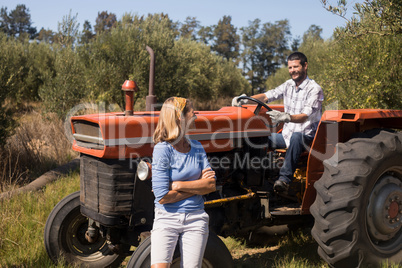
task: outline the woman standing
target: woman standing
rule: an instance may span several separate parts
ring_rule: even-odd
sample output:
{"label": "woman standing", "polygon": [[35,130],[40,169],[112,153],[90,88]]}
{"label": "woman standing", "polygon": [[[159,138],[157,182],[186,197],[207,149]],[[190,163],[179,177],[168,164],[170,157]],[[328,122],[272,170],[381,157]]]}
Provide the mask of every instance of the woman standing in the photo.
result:
{"label": "woman standing", "polygon": [[186,132],[194,127],[194,122],[196,118],[192,104],[188,99],[173,97],[166,100],[161,109],[158,124],[153,137],[155,145],[153,154],[152,173],[152,185],[155,198],[155,216],[151,238],[151,268],[170,267],[173,255],[177,242],[179,242],[181,253],[181,267],[200,267],[202,262],[209,232],[208,228],[209,216],[204,210],[204,201],[202,195],[215,191],[215,173],[209,165],[205,151],[198,141],[190,140],[185,137]]}

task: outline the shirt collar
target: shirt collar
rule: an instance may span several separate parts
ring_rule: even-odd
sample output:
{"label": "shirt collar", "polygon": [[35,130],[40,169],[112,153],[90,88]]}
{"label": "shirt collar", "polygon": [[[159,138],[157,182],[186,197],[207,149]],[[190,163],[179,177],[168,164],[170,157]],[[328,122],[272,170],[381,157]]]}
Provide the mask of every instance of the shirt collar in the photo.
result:
{"label": "shirt collar", "polygon": [[296,87],[296,84],[292,79],[293,85],[295,87],[296,91],[297,92],[305,88],[309,82],[310,80],[310,79],[307,75],[304,81],[303,79],[303,82],[298,86],[300,87]]}

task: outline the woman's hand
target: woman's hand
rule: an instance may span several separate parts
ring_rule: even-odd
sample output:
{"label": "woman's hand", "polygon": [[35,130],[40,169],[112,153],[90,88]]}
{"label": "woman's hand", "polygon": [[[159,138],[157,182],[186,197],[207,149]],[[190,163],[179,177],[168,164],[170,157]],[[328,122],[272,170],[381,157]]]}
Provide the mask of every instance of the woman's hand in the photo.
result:
{"label": "woman's hand", "polygon": [[165,204],[174,203],[188,198],[194,195],[193,193],[182,192],[170,190],[163,198],[159,200],[160,205],[161,204]]}
{"label": "woman's hand", "polygon": [[201,177],[197,180],[191,181],[174,181],[171,186],[173,191],[177,191],[191,193],[201,195],[203,195],[216,191],[216,188],[215,173],[211,168],[207,168],[202,171]]}
{"label": "woman's hand", "polygon": [[204,195],[216,191],[215,172],[211,168],[203,169],[201,176],[198,180],[190,181],[175,181],[170,184],[169,191],[159,202],[160,204],[164,204],[177,202],[187,198],[193,195]]}
{"label": "woman's hand", "polygon": [[200,179],[208,179],[213,178],[215,181],[215,170],[214,172],[211,168],[207,168],[203,170],[202,169],[202,173]]}

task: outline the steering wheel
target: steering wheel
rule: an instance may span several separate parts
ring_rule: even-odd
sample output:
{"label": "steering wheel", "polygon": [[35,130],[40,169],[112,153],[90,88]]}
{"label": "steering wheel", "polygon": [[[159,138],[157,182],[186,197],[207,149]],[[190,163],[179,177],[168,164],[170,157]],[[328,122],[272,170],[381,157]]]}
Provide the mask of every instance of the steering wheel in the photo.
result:
{"label": "steering wheel", "polygon": [[[258,104],[254,112],[255,115],[257,116],[259,113],[262,107],[266,108],[268,111],[272,111],[272,110],[268,105],[261,101],[257,99],[247,96],[242,96],[238,97],[238,100],[245,99],[252,101]],[[264,122],[265,125],[269,128],[274,128],[278,126],[279,124],[279,122],[273,125],[270,125]]]}
{"label": "steering wheel", "polygon": [[257,107],[254,112],[255,115],[258,115],[262,107],[266,108],[268,111],[272,111],[272,110],[268,105],[261,101],[257,99],[247,96],[241,96],[236,100],[239,100],[246,99],[254,102],[257,103]]}

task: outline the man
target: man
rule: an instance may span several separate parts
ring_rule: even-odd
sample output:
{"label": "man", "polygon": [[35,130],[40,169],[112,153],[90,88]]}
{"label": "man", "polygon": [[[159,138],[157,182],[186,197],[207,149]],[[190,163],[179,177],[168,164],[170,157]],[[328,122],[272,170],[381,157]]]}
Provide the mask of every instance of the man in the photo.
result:
{"label": "man", "polygon": [[[292,182],[297,163],[302,152],[313,141],[322,112],[321,108],[324,97],[322,88],[314,81],[307,76],[308,65],[306,56],[302,53],[298,52],[293,52],[287,59],[289,73],[291,78],[281,85],[274,89],[261,94],[255,95],[251,97],[267,103],[279,99],[283,99],[284,103],[284,112],[276,111],[275,110],[268,112],[273,122],[284,122],[282,133],[272,133],[269,139],[269,144],[271,148],[288,148],[283,166],[280,170],[279,178],[274,182],[274,190],[278,192],[287,192],[290,183]],[[240,106],[248,101],[242,100],[238,101],[238,96],[232,100],[232,106]]]}

